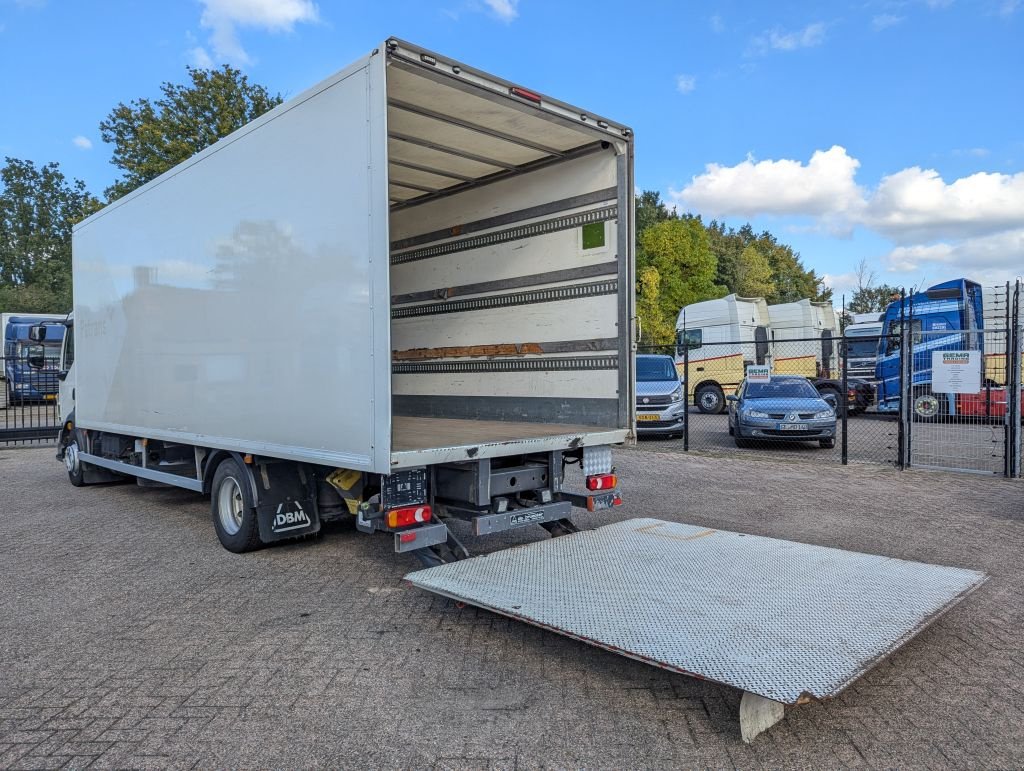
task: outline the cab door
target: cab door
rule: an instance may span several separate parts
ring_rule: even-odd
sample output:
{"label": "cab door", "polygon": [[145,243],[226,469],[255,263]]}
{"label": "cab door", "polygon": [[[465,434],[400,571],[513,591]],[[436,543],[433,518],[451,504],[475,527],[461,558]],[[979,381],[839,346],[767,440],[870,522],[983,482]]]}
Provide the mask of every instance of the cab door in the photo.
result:
{"label": "cab door", "polygon": [[75,352],[73,320],[66,322],[66,328],[63,340],[60,361],[59,378],[58,411],[62,426],[66,422],[74,409],[75,393],[75,382],[74,359]]}

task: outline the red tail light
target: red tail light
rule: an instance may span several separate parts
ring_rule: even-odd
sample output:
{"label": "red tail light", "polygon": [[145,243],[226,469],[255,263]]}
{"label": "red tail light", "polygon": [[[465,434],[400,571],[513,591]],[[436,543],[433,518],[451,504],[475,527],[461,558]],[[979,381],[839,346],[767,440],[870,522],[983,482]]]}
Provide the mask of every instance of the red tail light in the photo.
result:
{"label": "red tail light", "polygon": [[387,512],[387,521],[388,527],[395,528],[429,522],[432,516],[431,508],[428,504],[427,505],[411,506],[391,510]]}
{"label": "red tail light", "polygon": [[617,476],[613,474],[603,474],[599,475],[588,476],[586,480],[586,488],[591,491],[604,490],[608,490],[614,488],[617,483]]}

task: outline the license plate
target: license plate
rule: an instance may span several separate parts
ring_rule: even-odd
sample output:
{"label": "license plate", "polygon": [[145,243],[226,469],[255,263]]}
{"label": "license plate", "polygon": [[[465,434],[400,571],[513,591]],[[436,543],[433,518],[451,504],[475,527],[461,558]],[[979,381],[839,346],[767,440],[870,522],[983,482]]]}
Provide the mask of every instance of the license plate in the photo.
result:
{"label": "license plate", "polygon": [[55,394],[48,394],[43,397],[45,401],[53,401],[57,398]]}
{"label": "license plate", "polygon": [[780,423],[778,426],[778,430],[785,431],[807,431],[809,427],[805,424],[799,423]]}
{"label": "license plate", "polygon": [[660,420],[660,416],[657,414],[637,414],[637,421],[639,422],[656,421]]}

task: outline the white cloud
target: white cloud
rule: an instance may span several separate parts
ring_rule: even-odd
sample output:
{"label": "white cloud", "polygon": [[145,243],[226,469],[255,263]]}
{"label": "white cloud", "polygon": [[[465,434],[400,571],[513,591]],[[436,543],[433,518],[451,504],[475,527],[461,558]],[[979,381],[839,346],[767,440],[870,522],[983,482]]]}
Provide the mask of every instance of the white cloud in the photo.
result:
{"label": "white cloud", "polygon": [[[757,161],[750,158],[733,166],[710,165],[681,190],[669,190],[668,199],[689,210],[709,216],[791,216],[809,218],[815,229],[843,235],[860,226],[887,239],[893,246],[880,260],[888,272],[908,274],[925,271],[957,272],[996,282],[1020,274],[1024,265],[1024,172],[1013,174],[980,172],[947,182],[936,170],[912,167],[884,176],[872,190],[857,184],[856,176],[860,163],[842,147],[835,146],[828,150],[815,152],[807,163],[789,159]],[[850,286],[850,275],[841,273],[827,276],[825,281],[838,292]]]}
{"label": "white cloud", "polygon": [[1020,5],[1020,0],[1003,0],[999,6],[998,13],[1000,16],[1007,17],[1011,16],[1016,12]]}
{"label": "white cloud", "polygon": [[912,167],[883,178],[869,201],[863,216],[864,224],[901,244],[945,238],[964,238],[988,234],[1021,225],[1024,220],[1024,172],[1013,175],[981,172],[946,183],[937,171]]}
{"label": "white cloud", "polygon": [[855,181],[856,170],[861,164],[838,145],[826,151],[816,151],[807,164],[788,159],[756,161],[750,157],[735,166],[707,165],[704,173],[696,177],[681,191],[670,190],[669,197],[693,210],[712,216],[735,215],[754,218],[760,214],[787,215],[804,215],[832,218],[844,215],[850,216],[863,206],[864,194]]}
{"label": "white cloud", "polygon": [[319,18],[317,6],[310,0],[200,0],[204,8],[200,21],[201,26],[210,30],[209,47],[212,51],[212,58],[205,48],[194,48],[189,52],[196,66],[210,66],[214,58],[234,64],[243,65],[251,63],[252,59],[241,44],[238,35],[238,27],[251,27],[274,32],[291,32],[296,24],[316,22]]}
{"label": "white cloud", "polygon": [[840,298],[844,295],[852,295],[853,291],[858,288],[859,282],[857,274],[853,272],[846,272],[848,273],[836,274],[826,273],[822,275],[822,282],[833,290],[833,302],[838,307]]}
{"label": "white cloud", "polygon": [[987,274],[997,281],[1020,275],[1024,261],[1024,229],[1019,228],[994,234],[954,241],[943,241],[931,244],[917,244],[895,247],[883,260],[889,270],[896,272],[908,272],[921,271],[929,268],[958,266],[974,275]]}
{"label": "white cloud", "polygon": [[77,135],[71,140],[74,145],[79,148],[84,150],[88,150],[92,148],[92,144],[91,140],[86,137],[82,135]]}
{"label": "white cloud", "polygon": [[198,46],[188,50],[188,55],[191,65],[196,68],[203,69],[210,69],[214,67],[214,63],[212,58],[204,47]]}
{"label": "white cloud", "polygon": [[679,92],[685,94],[691,93],[696,87],[696,76],[684,74],[681,74],[676,76],[676,87]]}
{"label": "white cloud", "polygon": [[905,17],[892,14],[881,14],[875,16],[872,20],[872,25],[875,30],[879,31],[893,27],[904,21]]}
{"label": "white cloud", "polygon": [[725,31],[725,26],[723,18],[718,14],[713,14],[709,20],[710,26],[713,32],[719,34]]}
{"label": "white cloud", "polygon": [[789,51],[821,45],[824,41],[826,32],[826,24],[822,22],[816,22],[794,31],[787,31],[777,28],[765,32],[753,39],[753,48],[755,52],[763,54],[772,50]]}
{"label": "white cloud", "polygon": [[518,17],[518,7],[519,0],[484,0],[484,2],[490,9],[494,15],[504,22],[509,23]]}

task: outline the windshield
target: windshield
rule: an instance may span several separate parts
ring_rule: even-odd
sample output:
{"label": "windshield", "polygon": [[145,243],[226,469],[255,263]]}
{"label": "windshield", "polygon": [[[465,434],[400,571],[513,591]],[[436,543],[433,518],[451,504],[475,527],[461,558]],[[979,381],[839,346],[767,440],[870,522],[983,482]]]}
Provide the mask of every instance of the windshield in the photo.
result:
{"label": "windshield", "polygon": [[768,383],[748,383],[746,387],[745,398],[756,399],[787,398],[821,398],[816,390],[807,380],[776,380]]}
{"label": "windshield", "polygon": [[44,357],[48,363],[59,360],[61,348],[60,344],[19,343],[17,356],[21,358],[31,358]]}
{"label": "windshield", "polygon": [[679,379],[672,359],[668,356],[646,357],[637,357],[637,382],[667,381]]}
{"label": "windshield", "polygon": [[875,357],[877,353],[878,343],[878,339],[873,337],[863,339],[851,338],[847,338],[848,356],[856,358]]}

